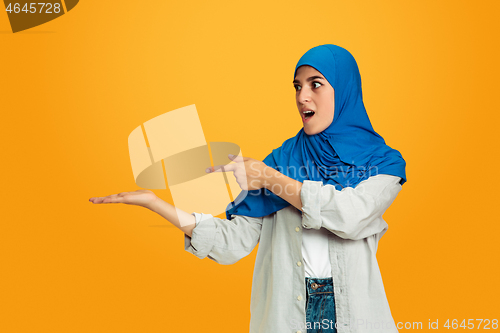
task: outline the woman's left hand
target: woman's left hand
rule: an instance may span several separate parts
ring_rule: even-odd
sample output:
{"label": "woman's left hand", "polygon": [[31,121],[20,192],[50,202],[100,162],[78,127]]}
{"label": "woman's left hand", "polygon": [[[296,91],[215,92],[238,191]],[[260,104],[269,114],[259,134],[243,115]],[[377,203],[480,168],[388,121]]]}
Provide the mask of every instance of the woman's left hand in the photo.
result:
{"label": "woman's left hand", "polygon": [[228,156],[235,164],[221,165],[207,168],[206,173],[215,172],[227,172],[232,171],[240,187],[244,190],[254,190],[262,188],[267,185],[265,178],[271,176],[271,171],[267,165],[261,161],[246,157],[230,155]]}

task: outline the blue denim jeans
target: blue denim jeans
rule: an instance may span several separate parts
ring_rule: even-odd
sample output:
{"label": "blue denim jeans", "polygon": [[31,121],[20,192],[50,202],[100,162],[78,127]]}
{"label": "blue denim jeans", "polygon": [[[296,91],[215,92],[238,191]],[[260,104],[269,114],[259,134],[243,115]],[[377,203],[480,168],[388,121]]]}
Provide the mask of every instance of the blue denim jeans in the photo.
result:
{"label": "blue denim jeans", "polygon": [[306,321],[307,333],[336,333],[337,331],[335,327],[336,320],[335,309],[335,304],[332,278],[314,278],[306,277]]}

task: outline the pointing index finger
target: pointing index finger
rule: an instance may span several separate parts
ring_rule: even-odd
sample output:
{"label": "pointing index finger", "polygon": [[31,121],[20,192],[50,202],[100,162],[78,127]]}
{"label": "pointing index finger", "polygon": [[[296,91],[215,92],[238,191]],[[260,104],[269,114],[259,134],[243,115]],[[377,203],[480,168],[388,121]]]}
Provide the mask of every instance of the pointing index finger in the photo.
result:
{"label": "pointing index finger", "polygon": [[234,155],[229,154],[228,156],[230,160],[231,159],[234,162],[245,162],[248,158],[246,157]]}
{"label": "pointing index finger", "polygon": [[216,172],[225,172],[234,171],[234,166],[237,164],[231,164],[227,165],[219,165],[205,169],[207,173]]}

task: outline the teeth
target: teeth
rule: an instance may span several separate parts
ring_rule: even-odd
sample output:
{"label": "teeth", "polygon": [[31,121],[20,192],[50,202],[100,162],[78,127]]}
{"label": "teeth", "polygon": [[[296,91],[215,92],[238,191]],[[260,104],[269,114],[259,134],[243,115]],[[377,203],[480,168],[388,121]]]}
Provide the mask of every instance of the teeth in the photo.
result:
{"label": "teeth", "polygon": [[305,114],[312,113],[314,112],[312,111],[308,111],[310,110],[302,112]]}

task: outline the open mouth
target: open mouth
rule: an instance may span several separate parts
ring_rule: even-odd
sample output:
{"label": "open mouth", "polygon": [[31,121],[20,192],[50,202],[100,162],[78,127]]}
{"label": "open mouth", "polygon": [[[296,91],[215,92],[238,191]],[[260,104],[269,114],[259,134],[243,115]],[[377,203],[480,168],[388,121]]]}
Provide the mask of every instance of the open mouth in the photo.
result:
{"label": "open mouth", "polygon": [[305,111],[302,113],[303,117],[303,121],[305,122],[307,121],[314,116],[315,112],[313,111],[307,110],[309,111]]}

